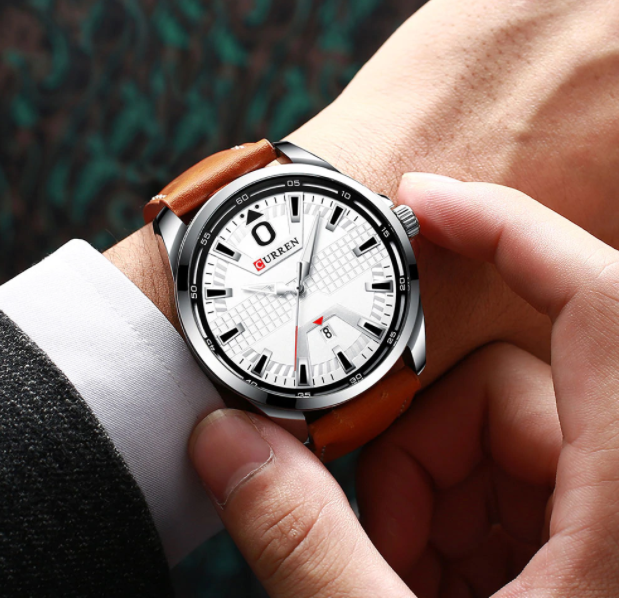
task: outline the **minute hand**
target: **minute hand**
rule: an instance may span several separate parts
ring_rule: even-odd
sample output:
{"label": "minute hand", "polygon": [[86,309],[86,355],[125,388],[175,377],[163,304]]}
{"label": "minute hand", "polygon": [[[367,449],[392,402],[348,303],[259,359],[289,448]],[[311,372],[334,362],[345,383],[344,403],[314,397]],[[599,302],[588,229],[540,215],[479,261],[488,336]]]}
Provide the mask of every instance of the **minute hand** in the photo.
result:
{"label": "minute hand", "polygon": [[313,224],[309,237],[307,246],[304,249],[303,255],[300,263],[301,273],[299,282],[300,286],[309,275],[316,242],[318,226],[317,228],[320,217],[318,213]]}

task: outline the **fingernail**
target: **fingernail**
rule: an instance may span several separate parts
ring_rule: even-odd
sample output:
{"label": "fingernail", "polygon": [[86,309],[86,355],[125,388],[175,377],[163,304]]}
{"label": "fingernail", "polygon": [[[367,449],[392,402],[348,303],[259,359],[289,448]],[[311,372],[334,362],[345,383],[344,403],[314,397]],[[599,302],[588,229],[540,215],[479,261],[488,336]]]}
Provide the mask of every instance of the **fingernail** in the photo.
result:
{"label": "fingernail", "polygon": [[242,411],[231,409],[222,409],[212,413],[200,422],[194,430],[188,444],[189,455],[199,475],[219,505],[223,507],[236,488],[251,477],[272,459],[272,449],[259,433],[247,414]]}
{"label": "fingernail", "polygon": [[441,183],[458,183],[462,182],[457,179],[446,176],[433,173],[415,172],[409,172],[404,174],[402,178],[407,182],[418,183],[436,182]]}

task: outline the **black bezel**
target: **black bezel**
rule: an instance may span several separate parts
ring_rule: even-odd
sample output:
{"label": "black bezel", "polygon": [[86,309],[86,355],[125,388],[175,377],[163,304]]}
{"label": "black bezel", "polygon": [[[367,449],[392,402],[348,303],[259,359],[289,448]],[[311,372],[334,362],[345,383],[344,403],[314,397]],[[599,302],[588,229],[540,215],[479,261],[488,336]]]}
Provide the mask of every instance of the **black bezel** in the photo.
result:
{"label": "black bezel", "polygon": [[[382,379],[403,355],[418,374],[425,366],[425,342],[424,323],[415,258],[408,236],[396,215],[390,208],[390,203],[350,177],[329,168],[309,163],[292,163],[268,167],[243,175],[214,194],[198,212],[188,226],[180,227],[178,219],[169,211],[165,210],[155,219],[170,255],[175,287],[175,297],[179,319],[189,348],[206,374],[218,384],[254,403],[261,409],[271,406],[300,411],[310,411],[334,407],[356,398]],[[363,196],[394,232],[399,249],[406,255],[404,284],[409,285],[409,298],[402,330],[385,359],[364,378],[344,389],[311,397],[301,391],[294,397],[273,394],[260,389],[254,380],[238,378],[213,352],[213,343],[206,340],[191,301],[198,288],[191,285],[191,273],[190,264],[202,247],[199,234],[222,205],[239,196],[249,185],[262,180],[273,180],[282,175],[292,177],[313,176],[321,187],[322,182],[339,182]],[[173,238],[176,230],[180,231],[182,236]]]}
{"label": "black bezel", "polygon": [[358,383],[372,373],[391,351],[402,331],[409,301],[410,285],[405,265],[407,261],[397,234],[380,210],[352,187],[336,181],[327,182],[321,178],[305,175],[284,175],[254,182],[233,195],[216,210],[205,224],[199,234],[200,250],[194,252],[187,272],[188,278],[193,272],[194,280],[188,280],[188,285],[202,288],[204,267],[208,254],[220,231],[239,213],[255,202],[259,202],[273,195],[291,191],[310,193],[314,191],[342,202],[366,219],[386,245],[396,274],[394,313],[380,346],[369,361],[346,377],[335,382],[317,387],[303,388],[277,386],[255,377],[241,368],[227,355],[218,342],[208,323],[201,294],[196,292],[191,298],[194,314],[200,318],[200,326],[205,334],[205,341],[213,353],[232,373],[242,380],[255,383],[257,387],[272,395],[288,397],[306,396],[313,397],[336,392]]}

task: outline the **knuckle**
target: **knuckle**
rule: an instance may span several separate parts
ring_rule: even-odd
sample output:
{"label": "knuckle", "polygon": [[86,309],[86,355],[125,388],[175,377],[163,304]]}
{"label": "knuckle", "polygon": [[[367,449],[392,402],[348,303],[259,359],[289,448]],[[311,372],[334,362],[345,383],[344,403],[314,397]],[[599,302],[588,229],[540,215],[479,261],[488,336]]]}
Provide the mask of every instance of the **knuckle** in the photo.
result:
{"label": "knuckle", "polygon": [[[325,529],[327,520],[326,513],[331,506],[332,502],[312,499],[299,502],[283,510],[278,504],[268,505],[262,518],[258,523],[259,528],[258,532],[257,551],[254,559],[264,581],[286,577],[300,566],[324,552],[318,549],[329,530]],[[276,500],[281,500],[279,496]]]}
{"label": "knuckle", "polygon": [[619,267],[618,252],[609,248],[604,248],[589,257],[589,261],[593,272],[589,279],[567,304],[566,310],[571,316],[575,324],[582,329],[589,332],[588,338],[602,346],[613,347],[618,341],[619,309]]}
{"label": "knuckle", "polygon": [[618,251],[606,247],[590,256],[589,260],[592,264],[595,272],[591,281],[587,286],[586,290],[589,294],[591,299],[595,301],[601,309],[602,306],[607,304],[617,310],[619,301],[619,266]]}
{"label": "knuckle", "polygon": [[608,262],[599,273],[594,281],[593,290],[605,303],[610,303],[617,310],[619,302],[619,265],[618,259],[613,262]]}
{"label": "knuckle", "polygon": [[473,357],[477,359],[481,368],[485,371],[495,371],[506,367],[511,364],[516,357],[521,358],[529,354],[525,350],[510,342],[506,341],[494,341],[481,348]]}

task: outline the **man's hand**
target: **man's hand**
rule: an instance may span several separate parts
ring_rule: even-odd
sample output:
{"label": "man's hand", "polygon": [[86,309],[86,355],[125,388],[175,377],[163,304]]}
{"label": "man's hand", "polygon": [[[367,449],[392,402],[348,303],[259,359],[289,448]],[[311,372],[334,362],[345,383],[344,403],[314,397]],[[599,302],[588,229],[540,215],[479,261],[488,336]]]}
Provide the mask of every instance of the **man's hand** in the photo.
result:
{"label": "man's hand", "polygon": [[552,322],[552,367],[513,345],[494,344],[475,353],[416,399],[410,411],[368,449],[361,463],[359,497],[364,525],[375,547],[361,528],[338,486],[314,456],[288,434],[265,419],[231,410],[216,411],[197,426],[189,443],[190,456],[218,508],[225,525],[272,597],[392,596],[449,597],[494,595],[500,598],[531,596],[612,596],[617,592],[618,564],[618,252],[518,191],[490,184],[450,182],[418,175],[405,178],[398,200],[412,206],[420,219],[422,234],[447,251],[490,264],[511,289]]}

